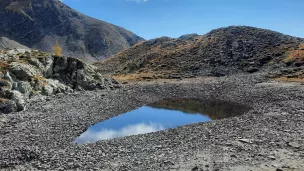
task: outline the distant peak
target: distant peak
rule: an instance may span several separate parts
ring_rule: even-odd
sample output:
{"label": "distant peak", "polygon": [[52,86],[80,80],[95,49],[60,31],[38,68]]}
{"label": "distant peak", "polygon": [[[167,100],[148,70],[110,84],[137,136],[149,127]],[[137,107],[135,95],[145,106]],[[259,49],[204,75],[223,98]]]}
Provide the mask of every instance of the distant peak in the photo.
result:
{"label": "distant peak", "polygon": [[190,34],[186,34],[179,37],[178,39],[183,40],[191,39],[199,36],[198,34],[194,33]]}
{"label": "distant peak", "polygon": [[11,39],[31,48],[35,48],[42,51],[51,51],[54,43],[58,41],[62,47],[64,55],[82,58],[91,61],[102,59],[107,56],[111,56],[118,52],[128,48],[143,40],[142,38],[123,28],[100,20],[89,17],[71,8],[63,3],[59,0],[0,0],[0,35]]}

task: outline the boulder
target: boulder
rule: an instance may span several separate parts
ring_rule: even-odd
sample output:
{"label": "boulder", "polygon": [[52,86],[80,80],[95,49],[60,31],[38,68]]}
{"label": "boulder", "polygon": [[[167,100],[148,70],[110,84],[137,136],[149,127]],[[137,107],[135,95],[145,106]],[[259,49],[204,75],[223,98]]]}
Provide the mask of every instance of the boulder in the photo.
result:
{"label": "boulder", "polygon": [[8,56],[12,56],[20,54],[24,54],[25,52],[29,52],[29,50],[17,48],[16,49],[12,49],[8,51],[7,52]]}
{"label": "boulder", "polygon": [[0,86],[2,89],[11,90],[13,86],[12,83],[7,80],[3,79],[0,79]]}
{"label": "boulder", "polygon": [[8,101],[1,102],[0,105],[0,112],[5,113],[5,114],[10,113],[14,111],[16,111],[17,105],[16,107],[16,103],[12,100],[8,100]]}
{"label": "boulder", "polygon": [[12,85],[12,90],[18,90],[18,83],[17,82],[13,82]]}
{"label": "boulder", "polygon": [[54,94],[54,88],[52,86],[48,85],[47,85],[43,87],[43,92],[42,90],[43,95],[49,96],[50,95]]}
{"label": "boulder", "polygon": [[32,88],[29,82],[21,81],[19,82],[18,83],[18,89],[17,90],[24,94],[25,94],[29,93],[32,89]]}
{"label": "boulder", "polygon": [[[60,73],[58,72],[62,71],[66,70],[66,68],[69,68],[67,69],[71,71],[76,69],[73,69],[74,65],[71,65],[69,67],[68,60],[68,58],[64,57],[58,57],[54,58],[56,59],[54,62],[53,71],[56,73]],[[72,64],[72,62],[70,62],[71,61],[73,60],[70,60],[69,62],[70,64]]]}
{"label": "boulder", "polygon": [[33,65],[38,68],[44,68],[44,67],[40,61],[36,58],[31,58],[28,60],[29,64]]}
{"label": "boulder", "polygon": [[20,80],[27,81],[31,80],[31,78],[32,78],[39,74],[40,75],[36,68],[30,65],[25,63],[13,62],[10,64],[10,68],[9,70],[13,73],[16,78]]}
{"label": "boulder", "polygon": [[0,54],[0,60],[3,60],[1,61],[6,60],[7,60],[7,54]]}
{"label": "boulder", "polygon": [[25,101],[23,95],[18,91],[11,91],[11,97],[10,99],[15,101],[16,107],[16,111],[21,111],[25,109]]}
{"label": "boulder", "polygon": [[61,93],[68,92],[73,92],[73,91],[70,87],[59,82],[58,80],[46,79],[45,82],[46,83],[42,90],[42,93],[45,95],[49,95]]}
{"label": "boulder", "polygon": [[9,82],[13,82],[13,80],[9,73],[10,72],[6,72],[3,77],[3,79],[5,79],[9,81]]}
{"label": "boulder", "polygon": [[0,98],[2,99],[0,105],[0,111],[3,113],[9,113],[17,111],[21,111],[25,109],[25,105],[26,105],[24,98],[24,97],[20,92],[15,90],[11,91],[7,90],[0,95],[6,97],[4,98]]}
{"label": "boulder", "polygon": [[47,79],[49,77],[53,74],[53,57],[46,57],[48,58],[43,58],[40,60],[44,66],[43,73]]}
{"label": "boulder", "polygon": [[112,84],[111,80],[109,81],[103,81],[103,77],[97,72],[95,70],[93,66],[89,65],[86,64],[79,60],[74,58],[62,57],[54,57],[53,70],[52,78],[55,79],[59,80],[61,82],[71,86],[74,90],[78,87],[82,87],[82,88],[87,90],[91,90],[107,86],[106,84],[110,85],[111,84]]}

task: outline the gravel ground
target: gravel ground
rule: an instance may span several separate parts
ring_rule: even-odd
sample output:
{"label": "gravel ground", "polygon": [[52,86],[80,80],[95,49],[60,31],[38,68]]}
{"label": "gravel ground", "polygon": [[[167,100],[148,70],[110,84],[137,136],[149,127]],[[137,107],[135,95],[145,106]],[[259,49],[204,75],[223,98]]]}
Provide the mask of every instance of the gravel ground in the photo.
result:
{"label": "gravel ground", "polygon": [[[304,83],[282,83],[271,81],[267,81],[259,74],[216,78],[198,78],[179,80],[162,80],[147,82],[130,83],[119,89],[107,92],[103,91],[79,92],[75,94],[60,95],[55,98],[50,98],[46,101],[32,103],[27,111],[5,115],[0,115],[0,170],[195,170],[304,170]],[[84,145],[77,145],[72,142],[91,125],[164,98],[172,97],[190,97],[204,99],[215,99],[236,102],[243,104],[248,104],[252,106],[252,110],[245,114],[237,117],[203,123],[198,123],[158,132],[141,135],[120,138]]]}

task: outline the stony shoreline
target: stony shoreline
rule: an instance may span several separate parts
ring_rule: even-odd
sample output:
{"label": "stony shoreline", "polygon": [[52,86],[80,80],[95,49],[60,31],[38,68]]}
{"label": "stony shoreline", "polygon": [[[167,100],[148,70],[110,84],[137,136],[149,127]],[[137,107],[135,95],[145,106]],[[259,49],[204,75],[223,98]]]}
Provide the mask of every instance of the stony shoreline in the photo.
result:
{"label": "stony shoreline", "polygon": [[[66,95],[60,95],[45,101],[32,103],[26,111],[4,115],[0,115],[0,170],[122,170],[274,170],[278,169],[287,170],[304,170],[304,158],[303,154],[304,148],[304,87],[302,83],[281,83],[264,79],[262,74],[248,75],[250,74],[216,78],[197,78],[178,80],[162,80],[146,82],[140,82],[125,84],[122,88],[110,91],[97,90],[93,91],[84,91]],[[73,140],[91,125],[158,100],[170,97],[190,97],[208,99],[215,99],[236,102],[243,104],[249,104],[254,108],[242,116],[204,123],[193,124],[158,132],[142,135],[114,139],[86,145],[79,145],[73,144]]]}

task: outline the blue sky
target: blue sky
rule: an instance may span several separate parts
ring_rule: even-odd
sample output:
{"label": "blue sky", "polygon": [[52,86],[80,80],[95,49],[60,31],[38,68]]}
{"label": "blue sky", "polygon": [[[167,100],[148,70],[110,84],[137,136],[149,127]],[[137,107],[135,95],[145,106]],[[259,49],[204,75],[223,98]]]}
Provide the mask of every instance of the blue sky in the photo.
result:
{"label": "blue sky", "polygon": [[163,36],[176,37],[185,34],[193,33],[204,34],[213,29],[233,25],[245,25],[274,30],[287,34],[300,37],[304,37],[304,9],[304,0],[63,0],[64,3],[77,10],[89,16],[121,26],[129,30],[146,39],[149,39]]}

